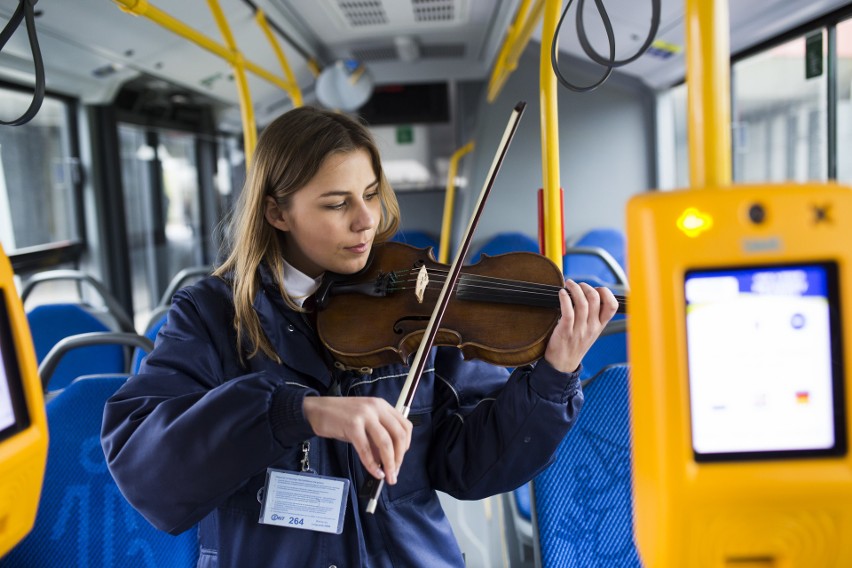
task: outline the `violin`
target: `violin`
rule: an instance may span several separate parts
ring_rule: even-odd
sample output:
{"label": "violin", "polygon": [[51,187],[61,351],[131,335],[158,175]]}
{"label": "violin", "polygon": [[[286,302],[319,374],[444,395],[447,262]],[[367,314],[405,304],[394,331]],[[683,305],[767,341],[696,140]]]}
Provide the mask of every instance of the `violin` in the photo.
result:
{"label": "violin", "polygon": [[[395,242],[374,245],[366,268],[353,275],[327,275],[316,295],[318,332],[320,339],[337,361],[350,368],[373,368],[400,362],[408,364],[410,356],[418,347],[448,273],[448,265],[437,262],[430,250]],[[542,357],[549,337],[561,314],[558,293],[565,285],[561,270],[547,257],[529,252],[514,252],[493,256],[483,255],[479,262],[463,267],[435,338],[434,345],[453,346],[461,350],[466,359],[480,359],[499,366],[514,367],[530,363]],[[619,303],[618,313],[626,313],[626,297],[616,296]]]}

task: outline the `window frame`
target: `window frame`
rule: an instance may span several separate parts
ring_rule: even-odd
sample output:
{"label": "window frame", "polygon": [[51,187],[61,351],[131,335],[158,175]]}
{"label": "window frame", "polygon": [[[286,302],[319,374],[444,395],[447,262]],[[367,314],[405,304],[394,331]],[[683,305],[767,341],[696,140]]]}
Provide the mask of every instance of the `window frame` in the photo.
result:
{"label": "window frame", "polygon": [[[6,252],[14,272],[21,275],[47,269],[66,264],[79,265],[83,253],[87,246],[83,191],[83,171],[81,159],[78,117],[79,103],[76,98],[47,89],[44,99],[53,99],[64,105],[67,128],[69,158],[73,164],[70,183],[72,193],[73,215],[77,234],[72,239],[56,241],[22,249],[16,252]],[[32,87],[0,79],[0,91],[14,91],[19,93],[32,94]]]}

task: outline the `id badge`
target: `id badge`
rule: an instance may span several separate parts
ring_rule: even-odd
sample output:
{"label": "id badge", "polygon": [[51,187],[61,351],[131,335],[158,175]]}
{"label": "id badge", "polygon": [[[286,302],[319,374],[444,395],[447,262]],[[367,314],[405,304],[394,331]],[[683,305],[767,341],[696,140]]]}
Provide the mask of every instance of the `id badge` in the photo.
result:
{"label": "id badge", "polygon": [[268,468],[259,523],[313,531],[340,534],[343,529],[350,482],[348,479],[322,476],[312,473],[288,471]]}

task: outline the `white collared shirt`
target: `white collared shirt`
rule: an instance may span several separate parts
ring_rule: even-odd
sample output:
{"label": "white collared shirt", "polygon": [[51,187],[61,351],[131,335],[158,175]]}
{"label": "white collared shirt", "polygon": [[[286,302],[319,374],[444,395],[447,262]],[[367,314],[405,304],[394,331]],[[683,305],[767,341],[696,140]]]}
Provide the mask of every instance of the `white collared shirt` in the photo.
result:
{"label": "white collared shirt", "polygon": [[293,301],[300,306],[302,306],[306,298],[315,292],[321,283],[322,275],[316,278],[312,278],[304,273],[295,268],[283,259],[283,270],[284,288]]}

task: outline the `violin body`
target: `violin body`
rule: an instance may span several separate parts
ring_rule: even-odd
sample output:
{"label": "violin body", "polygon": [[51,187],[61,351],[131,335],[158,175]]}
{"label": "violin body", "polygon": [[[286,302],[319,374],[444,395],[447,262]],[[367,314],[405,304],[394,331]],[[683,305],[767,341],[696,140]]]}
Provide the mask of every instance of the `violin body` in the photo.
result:
{"label": "violin body", "polygon": [[[401,243],[389,242],[374,246],[371,260],[365,269],[349,278],[339,277],[317,310],[317,325],[320,338],[336,360],[350,368],[372,368],[400,362],[408,365],[410,355],[416,351],[435,306],[449,266],[435,261],[430,249],[418,249]],[[464,267],[436,336],[435,345],[452,346],[460,349],[466,359],[480,359],[499,366],[518,366],[536,361],[543,355],[547,341],[560,316],[560,310],[557,293],[564,283],[561,270],[545,256],[527,252],[518,252],[484,257],[476,264]],[[547,299],[535,305],[514,300],[518,290],[522,290],[522,298],[529,295],[526,282]],[[430,283],[423,286],[423,268]],[[417,284],[418,274],[421,279],[419,295]]]}

